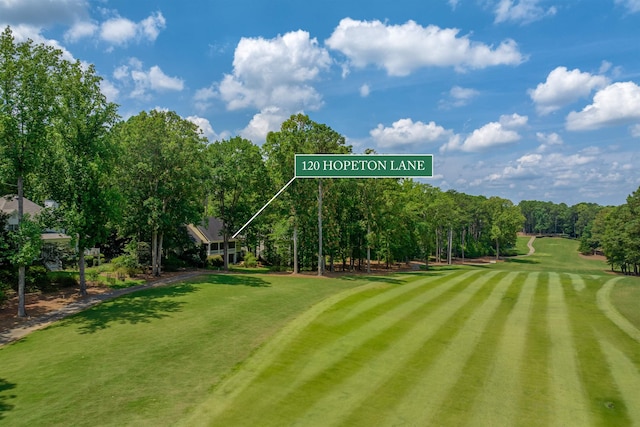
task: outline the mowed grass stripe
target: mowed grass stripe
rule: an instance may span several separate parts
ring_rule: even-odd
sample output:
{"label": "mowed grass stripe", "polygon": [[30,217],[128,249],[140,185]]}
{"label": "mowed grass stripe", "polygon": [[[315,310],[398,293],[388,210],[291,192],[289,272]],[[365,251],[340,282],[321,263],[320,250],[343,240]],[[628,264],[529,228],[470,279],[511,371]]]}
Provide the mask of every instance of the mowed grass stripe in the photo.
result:
{"label": "mowed grass stripe", "polygon": [[[280,384],[286,380],[287,387],[279,386],[270,389],[266,396],[256,388],[248,391],[244,398],[249,399],[259,399],[263,405],[277,405],[292,389],[296,389],[338,362],[345,356],[376,336],[389,325],[390,319],[397,321],[408,316],[419,308],[477,274],[477,270],[445,276],[430,276],[423,279],[399,286],[394,286],[372,295],[366,292],[350,295],[346,298],[337,302],[298,332],[271,365],[257,376],[256,383],[266,385],[276,382]],[[349,313],[362,304],[366,305],[368,310],[360,310],[358,316],[351,317],[349,321],[344,321],[344,313]],[[309,341],[314,343],[312,350],[307,349]],[[342,319],[337,322],[332,319]],[[301,348],[305,351],[296,351]],[[320,353],[323,357],[317,358]],[[384,313],[384,317],[379,314]]]}
{"label": "mowed grass stripe", "polygon": [[586,287],[586,285],[583,277],[580,275],[572,273],[567,273],[567,275],[571,280],[572,285],[575,291],[579,292],[583,291]]}
{"label": "mowed grass stripe", "polygon": [[611,302],[610,296],[615,283],[622,279],[621,277],[616,277],[618,278],[611,279],[606,282],[597,293],[597,304],[599,309],[616,325],[633,339],[638,342],[640,342],[640,331],[625,317],[615,308]]}
{"label": "mowed grass stripe", "polygon": [[[484,287],[499,273],[491,272],[485,274],[469,283],[452,299],[430,310],[427,316],[414,322],[414,326],[401,337],[393,342],[386,351],[366,361],[366,365],[358,374],[350,378],[314,404],[300,419],[310,421],[322,421],[323,426],[338,425],[353,425],[357,423],[366,424],[349,418],[353,415],[354,409],[359,407],[366,401],[373,398],[377,390],[392,377],[398,374],[418,354],[423,350],[424,344],[467,304]],[[469,275],[464,275],[468,279],[464,282],[469,282]]]}
{"label": "mowed grass stripe", "polygon": [[[244,385],[245,391],[228,404],[228,410],[213,420],[213,424],[226,425],[248,425],[263,424],[268,420],[267,425],[285,425],[303,418],[305,412],[324,396],[331,394],[345,395],[340,391],[344,382],[356,375],[381,353],[388,351],[397,357],[396,344],[399,339],[412,336],[411,330],[417,325],[430,323],[423,320],[431,313],[430,307],[449,307],[441,310],[444,314],[455,307],[451,300],[469,301],[481,286],[470,286],[468,282],[473,282],[474,275],[456,274],[450,279],[457,279],[462,275],[468,281],[463,283],[453,280],[453,287],[442,281],[439,286],[451,289],[446,295],[426,303],[421,310],[415,310],[401,319],[386,316],[384,312],[377,311],[371,314],[369,327],[363,328],[357,323],[358,328],[348,334],[351,339],[358,339],[360,344],[337,360],[325,350],[318,350],[317,346],[308,344],[314,341],[313,328],[308,328],[299,335],[299,346],[293,341],[282,356],[285,360],[279,360],[277,365],[269,366],[265,371],[278,370],[278,375],[261,375],[249,385]],[[297,382],[299,358],[323,368],[303,383]],[[318,414],[320,418],[315,422],[325,425],[326,411]],[[240,410],[249,406],[253,408],[252,414],[246,414]],[[434,291],[432,287],[424,287],[423,292],[428,294]],[[367,393],[362,390],[350,390],[350,393]],[[358,334],[364,334],[367,340],[361,341]],[[323,319],[319,318],[313,323],[322,323]],[[388,307],[392,312],[398,305]],[[367,377],[367,383],[373,381],[372,377]],[[339,317],[342,313],[331,313]],[[479,280],[486,282],[483,275]]]}
{"label": "mowed grass stripe", "polygon": [[611,343],[602,337],[600,337],[601,348],[606,357],[616,384],[622,396],[628,415],[631,420],[631,426],[640,427],[640,406],[639,402],[640,396],[640,372],[631,360],[628,359],[624,353],[619,350]]}
{"label": "mowed grass stripe", "polygon": [[532,304],[538,278],[538,273],[528,273],[521,289],[516,303],[508,317],[502,333],[502,337],[498,345],[490,374],[477,398],[469,417],[470,425],[486,426],[491,425],[500,425],[504,426],[513,425],[518,416],[519,405],[520,401],[517,397],[522,393],[522,379],[520,375],[523,364],[523,356],[525,348]]}
{"label": "mowed grass stripe", "polygon": [[[472,271],[447,277],[448,281],[440,278],[435,284],[430,282],[429,287],[424,286],[429,279],[414,282],[415,286],[404,285],[400,288],[410,288],[401,293],[397,292],[397,288],[388,291],[347,310],[349,312],[358,312],[360,316],[351,317],[352,320],[361,317],[366,321],[357,325],[340,325],[347,327],[340,328],[341,335],[335,340],[327,342],[325,346],[314,346],[314,352],[308,355],[312,356],[317,353],[321,353],[325,356],[321,358],[313,357],[304,360],[304,363],[298,363],[295,380],[289,387],[295,388],[317,376],[329,366],[333,366],[349,354],[356,350],[391,325],[410,317],[415,312],[459,284],[468,282],[473,277],[477,275],[478,271]],[[367,310],[359,310],[361,305],[366,306]],[[371,316],[371,311],[375,311],[375,317]]]}
{"label": "mowed grass stripe", "polygon": [[[450,285],[460,283],[475,275],[481,273],[476,270],[471,270],[463,273],[459,272],[438,272],[437,275],[430,275],[422,279],[396,287],[374,297],[361,302],[353,308],[353,306],[347,311],[345,311],[345,316],[340,319],[340,322],[345,323],[364,314],[370,317],[367,313],[377,309],[385,303],[395,299],[403,297],[406,293],[419,294],[424,292],[423,285],[427,283],[431,286],[435,287],[443,283]],[[382,306],[382,310],[386,309]]]}
{"label": "mowed grass stripe", "polygon": [[590,425],[590,419],[585,391],[580,379],[576,358],[576,349],[573,341],[573,337],[569,322],[568,311],[565,301],[564,292],[558,273],[549,273],[548,294],[548,331],[551,345],[550,360],[550,368],[551,388],[553,399],[553,417],[556,425],[579,425],[583,426]]}
{"label": "mowed grass stripe", "polygon": [[[413,425],[432,425],[438,422],[432,418],[437,412],[451,389],[456,383],[458,379],[457,373],[461,372],[476,347],[485,327],[500,304],[504,295],[518,273],[512,272],[498,281],[490,295],[477,310],[472,313],[456,336],[451,341],[445,350],[429,368],[412,390],[405,394],[404,398],[396,408],[392,417],[387,419],[385,424],[390,425],[403,422],[403,418],[408,417]],[[396,419],[399,414],[402,419]]]}

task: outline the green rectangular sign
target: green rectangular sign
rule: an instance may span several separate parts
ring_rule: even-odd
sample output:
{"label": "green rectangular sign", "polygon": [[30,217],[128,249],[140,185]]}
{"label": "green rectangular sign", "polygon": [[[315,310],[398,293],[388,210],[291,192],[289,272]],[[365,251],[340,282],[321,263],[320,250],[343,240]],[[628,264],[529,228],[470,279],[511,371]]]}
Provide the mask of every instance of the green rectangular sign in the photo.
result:
{"label": "green rectangular sign", "polygon": [[387,155],[327,154],[295,154],[295,178],[396,178],[419,177],[433,177],[433,156],[429,154],[409,155]]}

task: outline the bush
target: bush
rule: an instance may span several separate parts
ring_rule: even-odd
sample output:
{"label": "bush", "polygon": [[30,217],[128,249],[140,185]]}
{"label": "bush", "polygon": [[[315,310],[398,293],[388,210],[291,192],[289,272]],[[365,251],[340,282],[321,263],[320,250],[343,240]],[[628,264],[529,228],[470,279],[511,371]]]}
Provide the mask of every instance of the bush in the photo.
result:
{"label": "bush", "polygon": [[254,254],[250,252],[249,252],[245,255],[244,260],[244,266],[249,268],[253,268],[257,267],[257,260]]}
{"label": "bush", "polygon": [[121,255],[111,260],[111,263],[115,266],[117,271],[126,273],[128,276],[132,277],[139,273],[141,269],[137,261],[134,256],[128,255]]}
{"label": "bush", "polygon": [[221,255],[211,255],[207,257],[207,262],[208,266],[213,267],[219,268],[224,266],[224,261]]}

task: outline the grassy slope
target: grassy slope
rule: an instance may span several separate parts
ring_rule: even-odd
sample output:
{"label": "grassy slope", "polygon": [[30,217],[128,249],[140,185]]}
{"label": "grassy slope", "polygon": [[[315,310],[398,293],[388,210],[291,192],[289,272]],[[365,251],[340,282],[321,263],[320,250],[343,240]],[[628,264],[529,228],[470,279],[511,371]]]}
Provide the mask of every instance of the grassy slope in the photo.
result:
{"label": "grassy slope", "polygon": [[[605,264],[577,257],[576,242],[556,239],[538,239],[536,255],[484,269],[435,271],[407,284],[351,295],[278,336],[278,345],[266,354],[259,352],[235,375],[215,390],[212,395],[184,424],[189,425],[286,425],[297,422],[303,425],[532,425],[622,425],[640,423],[636,402],[640,397],[640,344],[620,330],[596,305],[597,293],[613,276],[605,274]],[[638,279],[621,279],[638,285]]]}
{"label": "grassy slope", "polygon": [[29,336],[23,340],[0,349],[0,424],[13,425],[166,425],[182,417],[186,409],[207,394],[211,387],[243,360],[258,346],[295,316],[329,295],[363,284],[357,280],[336,280],[270,275],[212,275],[186,284],[136,293],[101,305]]}
{"label": "grassy slope", "polygon": [[[596,304],[598,291],[615,276],[604,273],[606,265],[577,257],[574,242],[549,238],[535,240],[536,255],[481,268],[460,268],[376,278],[364,287],[365,279],[338,280],[264,275],[214,275],[192,283],[138,293],[102,305],[0,350],[0,422],[9,425],[168,425],[183,419],[185,425],[209,424],[213,419],[217,425],[281,425],[297,421],[306,425],[332,425],[424,424],[437,419],[440,425],[476,424],[546,425],[555,422],[607,425],[640,424],[640,412],[630,403],[640,400],[640,345],[615,325]],[[611,289],[611,301],[615,302],[621,288],[628,299],[638,295],[640,278],[620,278]]]}

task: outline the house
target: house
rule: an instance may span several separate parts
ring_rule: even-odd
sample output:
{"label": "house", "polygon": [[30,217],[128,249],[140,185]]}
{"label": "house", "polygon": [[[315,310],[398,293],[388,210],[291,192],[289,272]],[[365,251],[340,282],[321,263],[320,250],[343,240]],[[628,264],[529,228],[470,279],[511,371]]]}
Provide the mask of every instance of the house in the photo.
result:
{"label": "house", "polygon": [[[41,235],[44,247],[41,255],[48,268],[53,270],[61,267],[60,261],[55,254],[56,251],[52,249],[52,245],[67,245],[71,242],[71,237],[65,234],[60,230],[47,229]],[[18,201],[16,195],[7,195],[0,198],[0,212],[8,216],[6,228],[11,231],[18,229]],[[45,208],[23,197],[23,214],[27,214],[32,218],[37,217]],[[51,201],[46,201],[44,205],[48,208],[54,208],[58,205]]]}
{"label": "house", "polygon": [[[204,221],[202,225],[197,225],[191,224],[187,226],[187,230],[192,240],[199,244],[206,245],[207,249],[207,256],[216,255],[223,256],[224,250],[224,242],[222,234],[223,222],[218,218],[210,217]],[[237,240],[231,238],[228,243],[228,262],[235,264],[239,260],[240,251],[237,245]]]}

